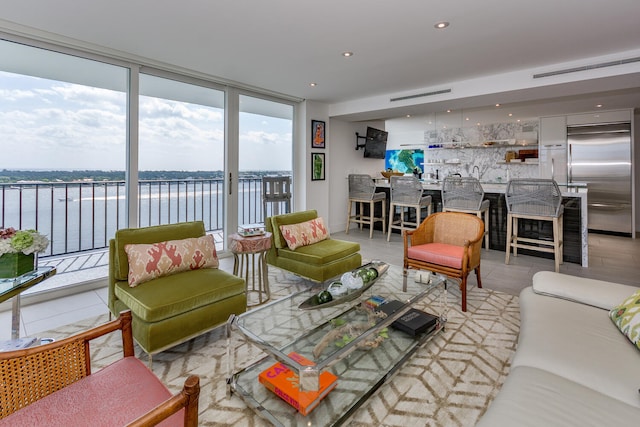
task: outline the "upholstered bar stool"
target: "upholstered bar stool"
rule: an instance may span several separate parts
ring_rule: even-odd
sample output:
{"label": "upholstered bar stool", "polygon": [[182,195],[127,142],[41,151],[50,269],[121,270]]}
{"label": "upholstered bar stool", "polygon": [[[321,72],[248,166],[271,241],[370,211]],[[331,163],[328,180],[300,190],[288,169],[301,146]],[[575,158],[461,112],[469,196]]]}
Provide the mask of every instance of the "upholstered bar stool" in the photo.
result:
{"label": "upholstered bar stool", "polygon": [[[507,209],[507,235],[505,264],[509,264],[511,250],[513,247],[513,253],[516,257],[518,248],[550,253],[554,253],[555,271],[559,273],[559,266],[563,261],[563,212],[562,197],[557,184],[554,180],[546,179],[513,179],[508,182],[505,194]],[[525,238],[518,236],[518,219],[527,219],[552,222],[553,236],[553,241],[537,238]]]}
{"label": "upholstered bar stool", "polygon": [[[368,224],[370,229],[370,237],[372,239],[374,222],[382,221],[382,228],[383,234],[386,229],[386,194],[383,192],[375,193],[375,185],[372,177],[366,174],[351,174],[348,176],[349,184],[349,191],[348,210],[346,232],[348,235],[351,221],[360,224],[360,230],[364,224]],[[375,216],[375,203],[381,203],[382,207],[382,212],[380,217]],[[359,208],[357,214],[352,214],[352,207],[354,203],[359,203]],[[364,211],[365,203],[369,208],[368,216]]]}
{"label": "upholstered bar stool", "polygon": [[442,196],[442,211],[470,213],[475,215],[484,221],[485,227],[484,241],[485,243],[485,249],[489,249],[489,200],[484,200],[484,191],[478,179],[471,177],[448,176],[444,179],[441,192]]}
{"label": "upholstered bar stool", "polygon": [[[427,216],[431,215],[432,211],[431,204],[432,200],[431,196],[423,196],[423,189],[419,180],[414,176],[391,176],[390,181],[390,188],[391,194],[390,203],[389,226],[387,237],[388,242],[393,228],[401,230],[410,229],[415,230],[422,221],[422,212],[423,208],[427,208]],[[412,208],[415,210],[416,219],[414,223],[409,220],[405,221],[405,207],[409,214]],[[399,219],[395,219],[396,208],[400,208],[400,214]]]}

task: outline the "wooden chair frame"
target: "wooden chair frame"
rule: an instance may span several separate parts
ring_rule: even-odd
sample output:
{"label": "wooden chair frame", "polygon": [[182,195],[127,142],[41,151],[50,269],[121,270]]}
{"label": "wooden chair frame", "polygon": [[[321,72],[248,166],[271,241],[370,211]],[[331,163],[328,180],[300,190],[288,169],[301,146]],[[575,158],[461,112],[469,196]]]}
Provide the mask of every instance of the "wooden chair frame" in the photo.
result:
{"label": "wooden chair frame", "polygon": [[[477,278],[478,287],[482,288],[480,269],[480,259],[482,240],[484,236],[484,223],[480,218],[465,213],[451,212],[440,212],[427,217],[416,230],[405,230],[403,235],[404,245],[404,267],[403,271],[405,281],[409,268],[441,273],[449,277],[460,279],[462,312],[466,312],[467,308],[466,296],[467,292],[467,276],[473,269]],[[442,242],[464,247],[462,268],[458,269],[414,259],[408,257],[408,247],[429,243],[439,242],[434,238],[436,222],[445,218],[452,218],[451,235],[461,230],[453,224],[462,221],[470,221],[479,222],[479,231],[476,235],[465,238],[458,236],[453,237],[446,242]]]}
{"label": "wooden chair frame", "polygon": [[[0,353],[0,419],[22,408],[28,409],[28,405],[91,375],[90,341],[118,330],[122,332],[123,357],[134,356],[134,349],[131,324],[131,311],[124,311],[117,319],[67,338],[44,345]],[[184,408],[184,426],[193,427],[198,425],[199,376],[192,375],[187,378],[181,391],[132,422],[127,426],[143,427],[155,425]]]}

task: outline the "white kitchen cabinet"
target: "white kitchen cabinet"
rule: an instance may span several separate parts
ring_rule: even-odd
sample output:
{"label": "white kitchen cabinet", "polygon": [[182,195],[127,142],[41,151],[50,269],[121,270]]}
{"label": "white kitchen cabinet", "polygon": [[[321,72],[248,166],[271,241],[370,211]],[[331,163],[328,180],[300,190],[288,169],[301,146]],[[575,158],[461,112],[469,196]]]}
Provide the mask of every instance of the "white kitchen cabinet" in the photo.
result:
{"label": "white kitchen cabinet", "polygon": [[553,179],[559,184],[566,184],[568,171],[567,164],[567,123],[566,116],[554,116],[550,117],[541,117],[539,128],[539,174],[540,178]]}

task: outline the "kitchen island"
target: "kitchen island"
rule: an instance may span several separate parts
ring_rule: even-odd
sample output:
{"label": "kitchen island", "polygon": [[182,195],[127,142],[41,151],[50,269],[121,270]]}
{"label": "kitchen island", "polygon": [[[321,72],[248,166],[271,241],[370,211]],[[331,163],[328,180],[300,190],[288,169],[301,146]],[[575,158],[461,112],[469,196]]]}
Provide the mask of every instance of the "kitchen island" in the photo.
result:
{"label": "kitchen island", "polygon": [[[577,263],[584,267],[588,267],[587,189],[585,185],[559,185],[563,198],[564,211],[563,224],[564,228],[563,233],[564,244],[563,257],[565,262]],[[485,193],[485,199],[490,201],[489,219],[490,249],[505,251],[506,245],[507,212],[505,199],[506,183],[486,182],[481,182]],[[552,226],[550,221],[523,220],[519,220],[519,235],[525,237],[548,239],[552,241]],[[441,196],[441,183],[436,181],[423,181],[424,194],[432,196],[433,212],[442,211]],[[387,206],[389,206],[390,188],[387,179],[376,179],[376,191],[385,191],[388,199]],[[539,257],[552,258],[554,254],[519,249],[518,253]]]}

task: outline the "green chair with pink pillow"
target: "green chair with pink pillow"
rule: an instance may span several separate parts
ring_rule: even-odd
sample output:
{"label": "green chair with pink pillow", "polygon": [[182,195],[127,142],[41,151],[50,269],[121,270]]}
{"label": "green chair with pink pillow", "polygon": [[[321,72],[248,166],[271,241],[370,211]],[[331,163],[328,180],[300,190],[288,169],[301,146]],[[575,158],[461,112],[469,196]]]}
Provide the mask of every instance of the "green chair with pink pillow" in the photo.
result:
{"label": "green chair with pink pillow", "polygon": [[341,274],[361,266],[362,260],[360,253],[360,244],[331,238],[322,217],[318,217],[316,210],[304,211],[272,216],[265,220],[265,229],[273,234],[273,243],[267,255],[267,263],[316,282],[322,282]]}
{"label": "green chair with pink pillow", "polygon": [[189,340],[227,321],[230,315],[243,313],[246,309],[245,281],[220,269],[212,235],[206,235],[203,221],[195,221],[175,224],[118,230],[110,242],[109,253],[109,277],[108,304],[110,313],[116,316],[122,311],[130,309],[133,317],[133,337],[145,352],[152,355]]}

